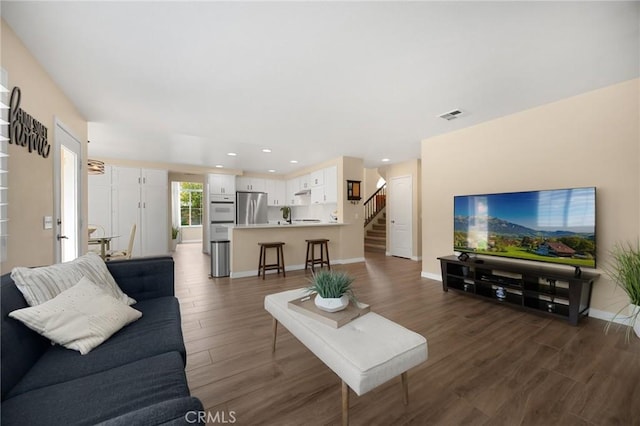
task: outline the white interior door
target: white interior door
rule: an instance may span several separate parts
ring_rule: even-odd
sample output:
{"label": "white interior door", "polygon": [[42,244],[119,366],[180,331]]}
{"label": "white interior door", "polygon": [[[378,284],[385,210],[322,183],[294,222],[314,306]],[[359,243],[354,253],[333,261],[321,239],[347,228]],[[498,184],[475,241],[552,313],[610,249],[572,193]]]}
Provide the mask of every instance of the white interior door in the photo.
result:
{"label": "white interior door", "polygon": [[412,222],[413,201],[412,196],[412,176],[404,176],[402,177],[395,177],[390,179],[388,193],[389,201],[387,205],[387,209],[389,217],[389,249],[392,256],[411,258],[413,241]]}
{"label": "white interior door", "polygon": [[80,141],[71,134],[61,123],[56,121],[55,127],[54,156],[54,207],[55,215],[54,228],[56,233],[54,241],[54,250],[56,263],[69,261],[79,257],[80,251],[82,222],[80,193],[81,185],[81,172],[82,158]]}

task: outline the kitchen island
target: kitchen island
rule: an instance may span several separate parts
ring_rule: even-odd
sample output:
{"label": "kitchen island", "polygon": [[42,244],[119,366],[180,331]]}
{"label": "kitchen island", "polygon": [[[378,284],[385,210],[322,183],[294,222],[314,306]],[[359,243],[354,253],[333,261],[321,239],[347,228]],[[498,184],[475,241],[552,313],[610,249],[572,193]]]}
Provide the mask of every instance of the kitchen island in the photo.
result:
{"label": "kitchen island", "polygon": [[[257,275],[260,249],[258,242],[284,242],[284,255],[286,272],[305,268],[306,240],[324,238],[329,239],[329,253],[332,264],[351,263],[364,261],[362,254],[349,249],[353,244],[348,242],[349,233],[344,231],[353,225],[343,223],[325,222],[295,222],[291,224],[232,225],[229,230],[229,238],[231,242],[231,254],[230,258],[231,278],[237,278]],[[275,253],[267,253],[267,263],[271,263],[275,258]],[[353,253],[360,254],[353,258]]]}

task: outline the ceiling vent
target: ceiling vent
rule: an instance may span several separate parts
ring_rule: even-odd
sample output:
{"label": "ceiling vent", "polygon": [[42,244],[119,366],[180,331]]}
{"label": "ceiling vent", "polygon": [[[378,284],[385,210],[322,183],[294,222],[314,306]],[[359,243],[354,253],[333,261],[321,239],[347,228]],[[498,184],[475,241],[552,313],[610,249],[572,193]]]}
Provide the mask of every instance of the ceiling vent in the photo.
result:
{"label": "ceiling vent", "polygon": [[459,117],[462,113],[462,111],[457,109],[446,113],[439,115],[439,117],[444,119],[450,121]]}

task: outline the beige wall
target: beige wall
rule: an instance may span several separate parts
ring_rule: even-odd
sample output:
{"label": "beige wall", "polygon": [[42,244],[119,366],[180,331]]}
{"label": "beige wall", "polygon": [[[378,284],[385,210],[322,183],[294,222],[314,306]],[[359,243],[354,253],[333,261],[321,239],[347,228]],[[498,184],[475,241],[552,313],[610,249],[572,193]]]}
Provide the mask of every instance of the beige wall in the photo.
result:
{"label": "beige wall", "polygon": [[184,173],[170,172],[168,176],[169,178],[169,182],[183,182],[202,183],[202,184],[206,183],[206,178],[204,174]]}
{"label": "beige wall", "polygon": [[364,178],[363,185],[364,189],[363,198],[365,201],[376,192],[378,188],[376,186],[378,181],[381,177],[379,173],[378,168],[365,168],[364,171]]}
{"label": "beige wall", "polygon": [[[423,276],[440,276],[440,269],[437,256],[452,254],[453,195],[591,186],[597,187],[597,261],[600,271],[609,261],[608,252],[616,242],[637,241],[640,236],[640,80],[636,79],[508,116],[455,132],[422,141],[423,227]],[[604,314],[617,311],[621,305],[627,302],[622,292],[614,292],[614,286],[604,274],[596,283],[592,298],[592,311],[597,310]]]}
{"label": "beige wall", "polygon": [[[55,117],[82,142],[82,163],[86,165],[87,139],[87,122],[75,108],[18,38],[3,19],[1,24],[1,66],[7,71],[9,91],[15,86],[20,87],[22,95],[21,108],[47,127],[51,153],[47,159],[29,152],[24,148],[9,143],[8,177],[9,187],[8,191],[9,215],[7,260],[0,265],[2,273],[9,272],[13,266],[21,265],[30,266],[54,263],[54,240],[55,230],[43,230],[43,216],[54,216],[53,181],[53,151],[55,127],[54,122]],[[83,182],[81,194],[84,227],[86,231],[87,203],[86,166],[83,170]],[[80,233],[83,238],[82,245],[86,250],[87,231]]]}
{"label": "beige wall", "polygon": [[364,209],[363,205],[365,198],[357,202],[352,202],[347,200],[347,180],[353,180],[362,181],[364,167],[362,159],[351,157],[340,157],[338,168],[338,221],[346,224],[340,228],[341,243],[338,248],[339,258],[344,260],[351,259],[364,259]]}
{"label": "beige wall", "polygon": [[[304,240],[325,238],[331,240],[328,244],[330,260],[333,263],[355,262],[353,258],[343,258],[341,254],[345,252],[343,245],[346,243],[341,236],[341,229],[345,227],[341,225],[317,226],[304,226],[293,225],[273,228],[267,227],[230,229],[231,251],[231,261],[230,265],[233,278],[252,276],[257,273],[258,268],[260,248],[257,242],[279,241],[284,242],[283,252],[286,271],[304,269],[307,244]],[[267,264],[276,263],[276,253],[274,248],[267,251]],[[320,256],[316,250],[316,257]]]}
{"label": "beige wall", "polygon": [[[421,215],[422,207],[422,192],[421,188],[422,184],[421,175],[421,159],[407,161],[402,163],[388,165],[380,168],[380,173],[385,179],[387,183],[387,202],[391,194],[390,180],[396,177],[411,176],[412,180],[413,203],[412,222],[413,239],[412,248],[412,260],[419,260],[422,255],[422,243],[421,245],[422,227]],[[387,213],[387,245],[386,252],[390,252],[388,233],[391,229],[389,221],[392,219]]]}

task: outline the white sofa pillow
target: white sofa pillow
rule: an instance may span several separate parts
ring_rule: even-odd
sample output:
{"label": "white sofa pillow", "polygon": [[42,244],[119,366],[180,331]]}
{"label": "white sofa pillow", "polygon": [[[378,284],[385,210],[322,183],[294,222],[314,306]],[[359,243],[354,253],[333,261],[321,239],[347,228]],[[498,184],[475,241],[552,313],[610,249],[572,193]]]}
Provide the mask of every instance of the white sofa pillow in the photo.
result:
{"label": "white sofa pillow", "polygon": [[34,307],[55,297],[63,291],[72,287],[84,277],[86,277],[105,291],[117,299],[129,305],[137,302],[123,293],[108,270],[105,263],[100,256],[94,253],[88,253],[72,261],[38,268],[14,267],[11,273],[11,277],[29,305]]}
{"label": "white sofa pillow", "polygon": [[116,299],[85,277],[74,286],[62,292],[52,299],[36,306],[12,311],[8,316],[22,322],[31,329],[66,348],[78,351],[84,355],[102,343],[112,335],[126,325],[140,318],[142,313]]}

